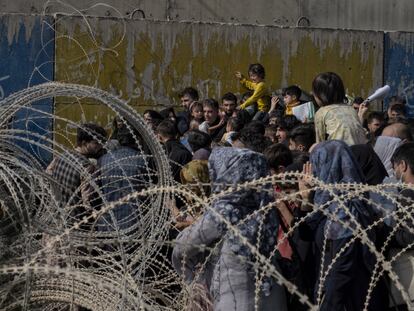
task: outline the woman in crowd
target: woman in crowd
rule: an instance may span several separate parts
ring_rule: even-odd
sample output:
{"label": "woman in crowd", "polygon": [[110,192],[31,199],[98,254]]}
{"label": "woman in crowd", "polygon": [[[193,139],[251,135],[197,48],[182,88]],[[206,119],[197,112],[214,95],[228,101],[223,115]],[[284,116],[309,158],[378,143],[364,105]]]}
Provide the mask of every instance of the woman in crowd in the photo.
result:
{"label": "woman in crowd", "polygon": [[346,103],[345,89],[341,78],[335,73],[331,72],[328,72],[317,75],[312,83],[312,90],[316,102],[321,108],[315,113],[315,121],[316,141],[319,142],[336,139],[345,141],[349,146],[357,144],[365,144],[367,140],[363,127],[354,108]]}
{"label": "woman in crowd", "polygon": [[[316,284],[316,299],[320,304],[320,310],[362,310],[366,298],[371,275],[375,262],[375,256],[358,240],[353,241],[350,245],[346,245],[353,237],[352,229],[356,229],[356,223],[365,228],[376,219],[376,215],[372,207],[358,198],[347,198],[341,206],[330,191],[315,188],[314,203],[318,207],[322,207],[326,214],[320,211],[312,215],[301,229],[301,235],[308,238],[312,236],[318,251],[319,262],[323,260],[323,265],[319,264],[319,283],[338,252],[340,254],[330,269],[323,284]],[[310,156],[310,161],[313,175],[325,184],[346,183],[361,183],[365,182],[363,174],[350,149],[343,141],[335,140],[321,143],[316,146]],[[381,306],[386,307],[378,301],[380,297],[375,290],[371,299],[369,310],[382,310]],[[372,230],[367,232],[369,238],[374,244],[376,237]],[[339,196],[343,194],[338,190],[334,190],[334,194]],[[350,228],[345,227],[341,222],[350,223]],[[322,291],[317,291],[321,285]]]}
{"label": "woman in crowd", "polygon": [[380,159],[370,144],[365,144],[361,145],[356,145],[350,146],[353,154],[360,166],[364,175],[366,183],[369,185],[377,185],[382,183],[384,179],[388,176],[387,171],[384,166]]}
{"label": "woman in crowd", "polygon": [[[276,244],[276,233],[279,226],[279,220],[275,209],[257,211],[262,207],[268,204],[272,199],[271,195],[266,191],[247,189],[232,192],[221,196],[212,202],[212,206],[191,226],[183,230],[177,238],[173,254],[173,265],[177,272],[183,275],[188,283],[201,283],[211,293],[215,311],[234,311],[255,310],[255,294],[259,295],[259,310],[286,310],[286,305],[284,289],[274,282],[272,278],[265,276],[261,282],[256,282],[255,275],[255,270],[251,264],[254,259],[252,252],[240,238],[227,226],[226,221],[234,226],[244,239],[255,245],[260,252],[268,259]],[[212,192],[217,194],[224,190],[226,185],[239,184],[263,177],[269,174],[265,156],[247,149],[226,147],[213,149],[209,162],[210,176],[212,183]],[[210,254],[208,266],[213,265],[213,272],[204,271],[203,275],[197,277],[197,267],[205,262],[205,253],[204,246],[217,249]],[[256,285],[260,287],[256,292]]]}

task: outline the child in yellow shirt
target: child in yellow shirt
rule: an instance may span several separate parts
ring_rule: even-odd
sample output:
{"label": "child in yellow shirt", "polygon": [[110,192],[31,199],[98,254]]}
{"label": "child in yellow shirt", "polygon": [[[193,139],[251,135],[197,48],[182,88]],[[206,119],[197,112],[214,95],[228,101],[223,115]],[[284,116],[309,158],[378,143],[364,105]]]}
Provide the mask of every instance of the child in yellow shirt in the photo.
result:
{"label": "child in yellow shirt", "polygon": [[[241,85],[248,89],[253,91],[253,93],[241,106],[240,104],[240,109],[244,109],[257,103],[258,114],[259,113],[263,114],[269,110],[270,102],[270,97],[266,85],[264,81],[265,75],[265,70],[262,65],[257,63],[258,64],[250,64],[248,71],[250,81],[243,77],[243,75],[239,72],[235,72],[236,78],[240,80]],[[256,115],[254,119],[258,119]]]}
{"label": "child in yellow shirt", "polygon": [[299,99],[302,93],[301,89],[297,86],[295,84],[284,89],[283,90],[284,101],[285,107],[285,115],[293,115],[293,108],[297,106],[301,105],[301,103]]}

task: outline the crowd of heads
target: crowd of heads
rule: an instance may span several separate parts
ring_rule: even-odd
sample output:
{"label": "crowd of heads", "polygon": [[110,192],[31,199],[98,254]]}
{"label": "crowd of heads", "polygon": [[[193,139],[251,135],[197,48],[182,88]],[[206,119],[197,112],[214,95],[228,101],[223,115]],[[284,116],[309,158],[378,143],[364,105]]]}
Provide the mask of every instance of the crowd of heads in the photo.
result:
{"label": "crowd of heads", "polygon": [[[294,191],[303,191],[304,185],[288,173],[297,172],[318,178],[321,182],[329,184],[342,183],[360,183],[368,185],[386,184],[400,181],[409,184],[414,182],[413,141],[413,121],[407,115],[407,107],[405,101],[399,96],[393,96],[386,111],[373,111],[369,102],[358,96],[353,99],[346,95],[344,83],[338,74],[331,72],[322,73],[316,76],[312,83],[311,95],[296,85],[291,85],[272,95],[264,90],[265,84],[265,70],[261,64],[251,64],[248,69],[248,80],[239,71],[235,75],[250,92],[239,96],[231,92],[227,92],[218,100],[210,98],[200,100],[197,91],[191,87],[187,88],[179,95],[183,110],[177,114],[174,120],[163,120],[156,130],[162,142],[166,142],[165,123],[168,122],[170,126],[168,139],[177,141],[184,145],[193,156],[191,163],[201,159],[197,154],[203,149],[204,173],[216,165],[215,158],[209,157],[219,148],[230,148],[228,154],[242,154],[250,150],[266,159],[270,175],[279,176],[284,173],[283,182],[275,182],[275,192],[287,193]],[[348,229],[336,229],[331,232],[322,224],[315,228],[325,228],[325,233],[339,252],[348,240],[349,234]],[[294,200],[286,200],[278,210],[280,219],[289,227],[297,216],[290,210],[291,206],[304,206],[303,202],[299,203]],[[327,203],[331,212],[339,219],[348,219],[333,207],[327,191],[317,190],[310,199],[317,207]],[[377,211],[373,211],[371,216],[359,210],[358,207],[366,204],[356,198],[349,204],[357,206],[350,212],[364,220],[363,227],[369,224],[379,217]],[[300,105],[310,105],[315,111],[303,119],[295,113]],[[327,294],[325,308],[333,310],[342,306],[332,294]],[[373,305],[384,303],[379,296],[387,297],[385,292],[378,289],[372,300]],[[351,295],[345,290],[337,296]],[[182,163],[187,173],[190,164]],[[308,288],[315,288],[317,281],[315,280]],[[361,284],[365,288],[366,279],[361,278]],[[333,282],[324,289],[329,292],[329,286],[336,287]],[[316,245],[322,241],[315,239]],[[356,276],[349,284],[359,278]],[[196,177],[198,171],[192,171]],[[170,159],[174,158],[170,152]],[[371,199],[378,198],[373,195]]]}
{"label": "crowd of heads", "polygon": [[[374,238],[369,227],[388,215],[372,205],[388,206],[392,200],[384,200],[364,190],[355,197],[346,196],[353,191],[359,191],[358,185],[372,186],[396,183],[414,185],[414,162],[413,121],[407,115],[405,99],[393,96],[387,110],[375,111],[361,96],[349,101],[341,77],[333,72],[322,73],[313,78],[311,95],[294,84],[273,93],[267,90],[265,69],[260,63],[248,66],[248,79],[238,71],[235,75],[247,93],[226,92],[219,98],[200,98],[196,88],[188,87],[178,94],[182,107],[143,111],[142,117],[151,135],[158,139],[169,162],[172,186],[185,185],[190,193],[169,193],[169,200],[160,200],[171,213],[171,230],[168,235],[173,249],[166,250],[162,258],[155,258],[163,266],[171,266],[185,278],[205,264],[223,264],[220,260],[206,259],[205,249],[219,248],[218,254],[212,251],[209,256],[228,260],[247,282],[254,282],[267,285],[260,288],[244,284],[249,307],[256,302],[255,295],[267,292],[264,288],[282,289],[261,274],[260,281],[251,276],[249,265],[240,265],[240,258],[256,264],[252,250],[242,244],[240,235],[249,243],[258,242],[257,251],[271,262],[277,249],[277,267],[286,282],[290,282],[309,297],[307,301],[327,310],[361,310],[368,291],[373,306],[388,305],[386,288],[367,289],[373,272],[373,255],[367,251],[367,244],[373,242],[377,252],[387,248],[387,234],[396,231],[403,239],[393,238],[394,247],[409,248],[414,242],[409,223],[404,227],[381,226]],[[114,120],[110,138],[102,127],[92,124],[84,124],[78,129],[75,152],[69,156],[70,161],[56,157],[46,171],[64,191],[65,205],[71,202],[75,205],[84,200],[105,206],[101,202],[117,202],[147,186],[154,167],[140,133],[118,115]],[[125,230],[134,225],[133,233],[139,232],[139,214],[131,223],[123,220],[137,214],[147,197],[120,203],[110,215],[97,222],[100,231]],[[239,302],[226,296],[228,292],[213,298],[207,292],[204,284],[203,299],[211,302],[218,309],[227,310]],[[278,301],[279,310],[300,310],[301,302],[291,294],[292,288],[288,286],[277,294],[290,298],[288,302]],[[97,179],[99,191],[89,190],[82,171]],[[353,233],[362,227],[364,243],[352,240]],[[233,286],[234,276],[230,272],[227,280],[222,279],[219,287]],[[412,203],[414,189],[399,191]],[[310,107],[305,117],[298,114],[298,107]],[[324,274],[324,265],[334,267],[327,278]],[[189,207],[195,201],[203,202],[189,212]],[[71,168],[74,163],[81,163],[83,170]],[[264,227],[263,242],[258,237],[258,232]],[[300,234],[286,238],[297,227]],[[269,211],[262,209],[268,202],[273,202]],[[238,188],[249,182],[254,183],[254,187]],[[352,290],[357,284],[361,286],[360,293]],[[202,259],[186,257],[198,253]],[[267,183],[256,184],[257,180],[267,179]],[[188,275],[184,270],[195,263]],[[406,204],[395,200],[394,205],[398,206]],[[229,226],[235,226],[236,231],[229,231]],[[304,266],[298,270],[297,263]]]}
{"label": "crowd of heads", "polygon": [[[144,119],[160,138],[161,141],[175,139],[180,141],[194,154],[195,149],[194,136],[202,141],[201,132],[210,137],[212,144],[203,147],[210,150],[216,146],[229,146],[249,148],[257,152],[269,154],[269,150],[280,150],[273,145],[281,144],[288,148],[295,162],[306,160],[312,146],[317,142],[315,125],[312,118],[304,121],[299,119],[292,113],[287,113],[289,107],[311,102],[317,112],[319,108],[335,105],[342,105],[352,107],[357,115],[363,114],[361,121],[368,143],[374,146],[378,136],[386,136],[399,137],[403,142],[412,140],[413,122],[407,116],[405,100],[398,96],[392,96],[387,111],[374,111],[370,108],[362,111],[365,103],[363,98],[358,96],[351,100],[346,96],[344,84],[340,76],[332,72],[325,72],[316,76],[312,83],[311,96],[297,85],[291,85],[283,88],[281,92],[272,96],[278,103],[263,113],[260,118],[257,118],[258,107],[257,102],[245,109],[241,108],[243,103],[254,95],[254,89],[239,96],[232,92],[227,92],[218,99],[210,98],[200,99],[198,91],[192,87],[187,87],[178,94],[182,106],[177,114],[173,108],[164,109],[159,112],[151,110],[144,111]],[[265,68],[260,64],[253,64],[248,67],[249,81],[255,84],[263,83],[265,76]],[[239,79],[245,79],[240,73]],[[190,136],[193,143],[188,143]]]}

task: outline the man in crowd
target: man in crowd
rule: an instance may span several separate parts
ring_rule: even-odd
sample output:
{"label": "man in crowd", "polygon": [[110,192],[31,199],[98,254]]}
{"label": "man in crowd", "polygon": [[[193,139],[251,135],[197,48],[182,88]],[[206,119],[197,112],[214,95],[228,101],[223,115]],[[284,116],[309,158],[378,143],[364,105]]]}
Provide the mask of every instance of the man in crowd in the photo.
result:
{"label": "man in crowd", "polygon": [[173,121],[167,119],[163,121],[158,125],[157,130],[157,135],[159,140],[164,146],[169,159],[172,171],[173,176],[176,182],[180,182],[180,171],[183,166],[192,160],[192,156],[188,149],[178,141],[177,137],[178,135],[177,127]]}
{"label": "man in crowd", "polygon": [[177,116],[177,124],[178,130],[181,136],[182,135],[188,131],[191,117],[190,107],[192,103],[199,100],[199,95],[197,90],[191,87],[187,87],[179,93],[179,97],[181,102],[181,104],[184,109],[184,111],[178,113]]}
{"label": "man in crowd", "polygon": [[60,157],[56,157],[48,167],[47,172],[51,174],[56,182],[60,189],[58,196],[60,197],[60,201],[64,204],[68,203],[76,205],[81,198],[80,194],[75,193],[80,190],[85,190],[85,188],[79,189],[80,185],[95,171],[95,167],[88,158],[97,158],[100,154],[104,141],[105,143],[107,132],[101,127],[94,124],[83,124],[77,131],[77,146],[74,151],[65,153]]}
{"label": "man in crowd", "polygon": [[71,213],[75,221],[79,221],[82,217],[84,213],[88,213],[97,203],[94,204],[94,195],[97,191],[94,191],[97,187],[92,178],[92,174],[96,171],[96,166],[88,159],[92,158],[96,159],[101,155],[102,147],[106,140],[107,133],[103,128],[95,124],[88,123],[81,126],[77,129],[77,145],[75,150],[62,154],[60,157],[56,157],[47,168],[47,172],[52,175],[54,182],[53,188],[56,197],[62,206],[77,206]]}
{"label": "man in crowd", "polygon": [[[414,185],[414,143],[410,142],[402,145],[398,148],[393,155],[392,160],[394,170],[397,180],[410,185]],[[397,244],[401,247],[406,247],[414,242],[414,234],[408,229],[403,226],[397,231],[395,238]],[[412,207],[414,198],[414,190],[406,188],[401,190],[400,194],[403,198],[399,201],[403,208]],[[401,217],[399,217],[400,221],[404,216],[404,213],[402,213]],[[412,223],[413,222],[409,222],[411,225],[410,227],[412,228]],[[407,211],[412,213],[412,209]]]}
{"label": "man in crowd", "polygon": [[224,94],[222,98],[222,106],[225,116],[228,118],[232,117],[236,111],[237,103],[237,98],[233,93],[229,92],[229,93]]}
{"label": "man in crowd", "polygon": [[214,141],[220,141],[225,132],[226,122],[225,118],[220,118],[219,111],[219,105],[217,101],[210,98],[203,101],[203,105],[204,117],[205,121],[200,125],[199,129],[204,132],[210,135],[211,139]]}
{"label": "man in crowd", "polygon": [[370,135],[374,135],[377,130],[384,124],[384,117],[382,113],[374,111],[369,114],[367,120],[367,125],[369,132]]}
{"label": "man in crowd", "polygon": [[289,149],[293,151],[298,151],[306,153],[310,153],[309,152],[310,147],[314,144],[316,140],[315,136],[315,132],[313,127],[309,125],[300,125],[293,128],[293,129],[289,134]]}

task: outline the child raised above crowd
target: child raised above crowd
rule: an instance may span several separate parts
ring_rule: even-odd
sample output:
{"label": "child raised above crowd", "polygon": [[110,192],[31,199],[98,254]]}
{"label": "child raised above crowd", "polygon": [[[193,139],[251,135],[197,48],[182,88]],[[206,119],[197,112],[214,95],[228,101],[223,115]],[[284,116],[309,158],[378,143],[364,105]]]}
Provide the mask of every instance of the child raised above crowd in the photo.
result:
{"label": "child raised above crowd", "polygon": [[[253,94],[246,100],[240,106],[241,109],[247,109],[253,116],[254,114],[254,119],[263,119],[266,113],[270,107],[270,98],[265,81],[265,71],[264,67],[260,64],[256,63],[250,65],[248,70],[249,80],[248,80],[239,72],[235,73],[236,77],[240,80],[241,85],[248,89],[253,91]],[[256,113],[255,104],[257,104],[257,111]]]}

